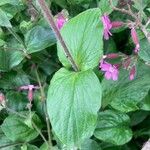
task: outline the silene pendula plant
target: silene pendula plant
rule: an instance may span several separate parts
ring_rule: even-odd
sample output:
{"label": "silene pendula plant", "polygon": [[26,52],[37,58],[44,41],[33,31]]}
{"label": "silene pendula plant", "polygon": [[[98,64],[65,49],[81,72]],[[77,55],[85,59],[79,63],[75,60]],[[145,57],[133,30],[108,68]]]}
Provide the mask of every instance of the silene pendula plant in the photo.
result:
{"label": "silene pendula plant", "polygon": [[25,150],[131,150],[149,150],[150,110],[150,6],[150,0],[11,0],[1,0],[0,3],[0,149]]}

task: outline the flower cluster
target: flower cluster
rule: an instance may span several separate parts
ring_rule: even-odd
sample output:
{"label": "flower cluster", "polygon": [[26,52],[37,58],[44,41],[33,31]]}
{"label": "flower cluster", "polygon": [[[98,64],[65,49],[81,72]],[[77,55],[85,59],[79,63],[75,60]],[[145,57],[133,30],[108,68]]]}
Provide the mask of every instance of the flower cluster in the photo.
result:
{"label": "flower cluster", "polygon": [[[104,75],[107,80],[109,80],[111,79],[115,81],[118,80],[119,70],[119,69],[117,64],[113,64],[113,65],[109,63],[104,60],[106,58],[113,59],[118,57],[118,54],[107,54],[100,62],[100,67],[99,65],[100,70],[104,72]],[[120,27],[124,25],[124,23],[119,21],[117,21],[111,22],[108,15],[104,14],[101,19],[104,27],[104,39],[107,40],[108,40],[111,35],[112,37],[111,29]],[[129,79],[132,80],[135,78],[136,70],[136,66],[134,60],[132,63],[132,59],[129,57],[125,58],[123,58],[123,61],[121,63],[124,69],[129,70]],[[134,52],[136,55],[139,52],[140,48],[140,46],[138,36],[136,30],[134,26],[132,26],[131,31],[131,37],[135,45]],[[121,66],[120,64],[119,66]]]}
{"label": "flower cluster", "polygon": [[99,67],[100,67],[101,70],[105,72],[105,77],[108,81],[109,80],[111,79],[115,81],[118,80],[118,76],[119,72],[116,66],[114,65],[112,65],[108,63],[107,62],[102,60]]}
{"label": "flower cluster", "polygon": [[[122,67],[124,67],[122,68],[129,71],[129,79],[132,80],[135,78],[136,72],[136,64],[135,66],[136,60],[132,56],[130,57],[124,54],[119,54],[121,55],[114,53],[110,53],[112,54],[105,55],[101,61],[100,62],[99,69],[104,72],[104,75],[107,80],[110,80],[111,79],[115,81],[118,80],[119,74],[119,68]],[[119,57],[123,57],[121,59],[121,63],[119,64],[112,64],[108,63],[105,59],[114,59]]]}

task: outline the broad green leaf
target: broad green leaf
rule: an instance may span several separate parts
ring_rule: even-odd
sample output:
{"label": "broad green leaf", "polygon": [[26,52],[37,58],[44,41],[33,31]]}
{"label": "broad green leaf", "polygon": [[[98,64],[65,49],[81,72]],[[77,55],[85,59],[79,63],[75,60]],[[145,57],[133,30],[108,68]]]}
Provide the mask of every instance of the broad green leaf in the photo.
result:
{"label": "broad green leaf", "polygon": [[107,106],[109,104],[115,109],[116,109],[123,112],[127,112],[134,111],[138,109],[139,109],[138,104],[138,103],[142,101],[148,93],[148,92],[150,88],[150,82],[149,78],[150,74],[150,70],[149,67],[142,63],[138,63],[136,71],[137,70],[135,79],[131,81],[129,79],[129,75],[128,71],[122,70],[120,70],[119,78],[118,81],[112,81],[104,79],[102,83],[103,89],[103,104],[102,102],[103,107]]}
{"label": "broad green leaf", "polygon": [[132,132],[130,128],[129,129],[130,119],[126,114],[119,112],[111,110],[107,110],[103,112],[100,112],[98,118],[98,123],[95,131],[94,134],[95,137],[105,142],[111,143],[115,145],[122,145],[130,141],[132,137]]}
{"label": "broad green leaf", "polygon": [[147,111],[150,111],[150,91],[147,96],[146,94],[146,96],[139,104],[140,109]]}
{"label": "broad green leaf", "polygon": [[8,19],[10,20],[11,19],[18,13],[18,14],[22,12],[19,11],[21,11],[25,8],[24,7],[23,5],[16,5],[18,4],[14,5],[7,4],[5,5],[0,6],[1,7],[1,11],[2,9],[4,13],[5,11],[5,15],[6,14]]}
{"label": "broad green leaf", "polygon": [[20,64],[21,62],[24,58],[25,57],[22,51],[16,50],[11,49],[13,50],[5,50],[1,49],[0,52],[0,71],[5,72],[10,70]]}
{"label": "broad green leaf", "polygon": [[27,47],[27,53],[32,53],[40,51],[56,43],[56,39],[52,30],[49,28],[44,27],[40,26],[37,26],[33,28],[29,31],[27,33],[25,36],[25,43]]}
{"label": "broad green leaf", "polygon": [[[26,118],[21,117],[17,115],[9,115],[4,121],[2,125],[1,126],[2,130],[7,137],[8,138],[13,141],[17,141],[26,142],[30,141],[36,138],[39,134],[34,128],[30,128],[26,123],[25,125]],[[38,128],[41,129],[41,122],[39,118],[36,114],[34,114],[32,119]],[[25,113],[20,113],[20,115],[23,114]],[[30,117],[28,116],[27,116],[28,118]]]}
{"label": "broad green leaf", "polygon": [[104,52],[105,54],[112,53],[116,53],[117,52],[117,48],[115,43],[113,39],[111,37],[109,40],[105,40],[104,43]]}
{"label": "broad green leaf", "polygon": [[149,114],[149,112],[145,111],[138,111],[131,113],[130,117],[131,119],[131,126],[135,126],[142,122]]}
{"label": "broad green leaf", "polygon": [[9,69],[9,61],[7,53],[5,50],[0,49],[0,71],[3,72],[10,70]]}
{"label": "broad green leaf", "polygon": [[87,139],[82,143],[81,148],[80,150],[101,150],[100,145],[95,141],[91,139]]}
{"label": "broad green leaf", "polygon": [[[62,28],[61,33],[63,37],[65,42],[67,45],[70,52],[76,63],[81,70],[93,69],[94,67],[98,65],[99,61],[102,56],[103,52],[103,27],[101,21],[100,22],[101,13],[100,9],[96,8],[94,9],[90,9],[84,12],[73,18]],[[71,67],[70,63],[66,57],[64,53],[64,51],[59,42],[58,43],[58,55],[61,62],[65,67],[69,68]]]}
{"label": "broad green leaf", "polygon": [[67,5],[66,0],[60,0],[62,1],[58,0],[53,0],[54,2],[55,3],[61,7],[63,8],[67,8]]}
{"label": "broad green leaf", "polygon": [[144,10],[144,8],[148,5],[149,1],[150,0],[133,0],[134,4],[133,6],[138,10],[140,11]]}
{"label": "broad green leaf", "polygon": [[146,40],[148,39],[142,39],[140,42],[140,50],[139,55],[144,61],[149,62],[150,62],[150,43]]}
{"label": "broad green leaf", "polygon": [[21,86],[25,85],[29,85],[30,83],[30,82],[27,75],[22,71],[20,70],[18,73],[14,71],[9,72],[3,75],[1,79],[0,77],[0,88],[5,89],[17,89]]}
{"label": "broad green leaf", "polygon": [[5,12],[1,9],[0,10],[0,26],[8,27],[12,27],[8,17],[7,16]]}
{"label": "broad green leaf", "polygon": [[[17,144],[13,142],[6,137],[2,131],[0,127],[0,149],[3,150],[14,150],[14,149],[13,145],[15,144]],[[11,147],[10,148],[10,146],[11,146]]]}
{"label": "broad green leaf", "polygon": [[24,95],[20,92],[15,92],[11,91],[6,94],[7,102],[7,107],[8,107],[16,111],[22,111],[26,109],[28,102],[27,96]]}
{"label": "broad green leaf", "polygon": [[[62,68],[55,74],[52,80],[49,88],[47,102],[47,106],[48,112],[53,129],[53,130],[60,141],[69,148],[69,147],[76,146],[80,146],[80,145],[84,139],[89,137],[92,135],[96,125],[97,119],[97,111],[100,109],[101,105],[101,86],[98,79],[95,74],[91,70],[80,72],[72,72]],[[62,116],[58,118],[58,116]]]}
{"label": "broad green leaf", "polygon": [[[113,11],[111,4],[110,6],[110,4],[109,0],[100,0],[99,5],[99,7],[104,15],[104,13],[109,14]],[[112,3],[113,1],[113,6],[116,6],[118,4],[118,0],[113,0]]]}

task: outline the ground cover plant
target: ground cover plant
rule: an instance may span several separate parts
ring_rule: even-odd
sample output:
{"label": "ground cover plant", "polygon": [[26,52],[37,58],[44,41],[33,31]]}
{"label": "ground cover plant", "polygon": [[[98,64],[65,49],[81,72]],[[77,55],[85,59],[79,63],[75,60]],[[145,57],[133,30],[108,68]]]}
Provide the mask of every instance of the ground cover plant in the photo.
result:
{"label": "ground cover plant", "polygon": [[150,150],[150,44],[150,0],[0,0],[0,149],[5,150]]}

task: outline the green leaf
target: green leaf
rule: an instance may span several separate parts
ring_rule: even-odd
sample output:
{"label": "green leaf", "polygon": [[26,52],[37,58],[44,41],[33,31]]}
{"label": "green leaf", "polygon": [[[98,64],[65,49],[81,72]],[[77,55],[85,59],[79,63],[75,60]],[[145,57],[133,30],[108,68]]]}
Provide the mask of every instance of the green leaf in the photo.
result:
{"label": "green leaf", "polygon": [[52,30],[49,28],[44,27],[40,26],[37,26],[33,28],[29,31],[27,33],[25,36],[25,43],[27,47],[27,53],[32,53],[40,51],[56,43],[56,39]]}
{"label": "green leaf", "polygon": [[19,5],[19,0],[1,0],[0,2],[0,6],[3,5],[8,4],[15,5]]}
{"label": "green leaf", "polygon": [[80,150],[101,150],[100,145],[95,141],[91,139],[87,139],[82,143],[81,148]]}
{"label": "green leaf", "polygon": [[7,53],[5,50],[0,50],[0,71],[4,72],[9,70],[9,61]]}
{"label": "green leaf", "polygon": [[148,93],[148,92],[150,88],[150,82],[149,78],[150,74],[150,70],[149,67],[142,63],[138,63],[136,71],[137,70],[135,79],[131,81],[129,79],[129,75],[128,71],[122,70],[120,70],[119,78],[118,81],[112,81],[104,79],[102,83],[103,87],[103,104],[102,102],[103,107],[107,106],[109,104],[115,109],[123,112],[127,112],[134,111],[138,109],[139,109],[138,104],[138,103],[142,101]]}
{"label": "green leaf", "polygon": [[[99,109],[101,105],[101,86],[98,79],[94,73],[90,70],[82,72],[72,72],[62,68],[55,74],[51,82],[48,93],[47,105],[49,117],[50,117],[51,123],[54,131],[59,140],[65,145],[69,147],[76,146],[80,146],[80,145],[84,139],[89,137],[92,135],[96,125],[97,117],[97,112]],[[58,116],[62,116],[59,118],[58,120]]]}
{"label": "green leaf", "polygon": [[0,77],[0,88],[5,89],[15,89],[21,87],[19,86],[28,85],[30,84],[30,82],[27,75],[23,72],[20,70],[18,73],[13,71],[10,72],[5,74],[4,75],[1,79]]}
{"label": "green leaf", "polygon": [[[99,7],[104,15],[104,13],[109,14],[113,11],[111,4],[110,6],[110,4],[109,0],[100,0],[99,5]],[[113,6],[116,6],[118,4],[118,0],[113,0]]]}
{"label": "green leaf", "polygon": [[54,4],[55,3],[61,7],[63,8],[67,8],[67,5],[66,0],[60,0],[62,1],[58,0],[54,0]]}
{"label": "green leaf", "polygon": [[[31,128],[27,125],[25,123],[26,118],[21,117],[17,115],[9,115],[4,121],[2,125],[1,126],[2,130],[7,137],[8,138],[13,141],[27,142],[32,140],[36,138],[39,134],[35,129]],[[32,118],[34,122],[39,129],[41,129],[41,122],[39,118],[35,113],[33,117],[34,118]],[[19,114],[23,114],[25,113],[21,113]],[[28,115],[27,117],[29,117]]]}
{"label": "green leaf", "polygon": [[5,41],[1,39],[0,40],[0,47],[4,45],[5,43]]}
{"label": "green leaf", "polygon": [[5,150],[9,150],[7,149],[11,150],[14,150],[12,149],[14,148],[10,149],[10,147],[8,148],[7,146],[12,146],[15,144],[15,143],[8,139],[4,134],[1,129],[0,127],[0,149]]}
{"label": "green leaf", "polygon": [[130,118],[126,114],[111,110],[107,110],[103,112],[100,112],[98,118],[98,123],[95,131],[94,134],[95,137],[105,142],[111,143],[115,145],[122,145],[130,141],[132,137],[132,132],[130,128],[128,127],[130,123]]}
{"label": "green leaf", "polygon": [[12,27],[8,17],[7,16],[5,12],[1,9],[0,10],[0,26],[8,27]]}
{"label": "green leaf", "polygon": [[148,39],[142,39],[140,42],[140,50],[138,54],[139,54],[139,55],[144,61],[149,62],[150,62],[150,43],[146,40]]}
{"label": "green leaf", "polygon": [[5,50],[1,49],[0,52],[0,71],[5,72],[10,70],[20,64],[21,62],[24,58],[25,57],[22,51],[15,50],[11,49],[13,50]]}
{"label": "green leaf", "polygon": [[131,126],[135,126],[142,122],[143,122],[143,121],[149,114],[149,112],[145,111],[135,111],[137,112],[133,112],[130,116],[131,120]]}
{"label": "green leaf", "polygon": [[147,111],[150,111],[150,91],[147,96],[146,94],[146,96],[139,104],[140,109]]}
{"label": "green leaf", "polygon": [[22,5],[15,4],[17,5],[4,4],[6,5],[2,5],[1,8],[5,13],[6,14],[8,19],[10,20],[11,19],[18,13],[19,15],[19,11],[21,14],[20,10],[21,12],[25,7]]}
{"label": "green leaf", "polygon": [[26,107],[28,102],[27,97],[24,95],[20,93],[22,92],[15,92],[11,91],[6,94],[7,102],[7,107],[12,109],[16,111],[21,111],[25,110]]}
{"label": "green leaf", "polygon": [[[47,144],[48,143],[43,143],[40,148],[40,150],[49,150],[49,148]],[[51,150],[59,150],[57,146],[53,146],[55,147],[51,147]]]}
{"label": "green leaf", "polygon": [[93,0],[68,0],[68,3],[72,5],[76,5],[87,4],[91,2]]}
{"label": "green leaf", "polygon": [[[94,9],[90,9],[84,12],[73,18],[62,28],[61,33],[64,39],[64,40],[68,47],[70,52],[72,55],[76,63],[81,70],[93,69],[94,67],[98,65],[99,61],[102,56],[103,52],[103,27],[101,21],[100,22],[101,13],[100,9],[96,8]],[[58,43],[58,55],[61,62],[65,67],[69,68],[71,67],[70,63],[66,57],[64,53],[64,51],[59,42]]]}
{"label": "green leaf", "polygon": [[28,144],[24,144],[21,148],[21,150],[39,150],[39,148],[34,145]]}
{"label": "green leaf", "polygon": [[145,10],[143,9],[148,5],[149,1],[150,0],[133,0],[134,4],[134,7],[139,11]]}

